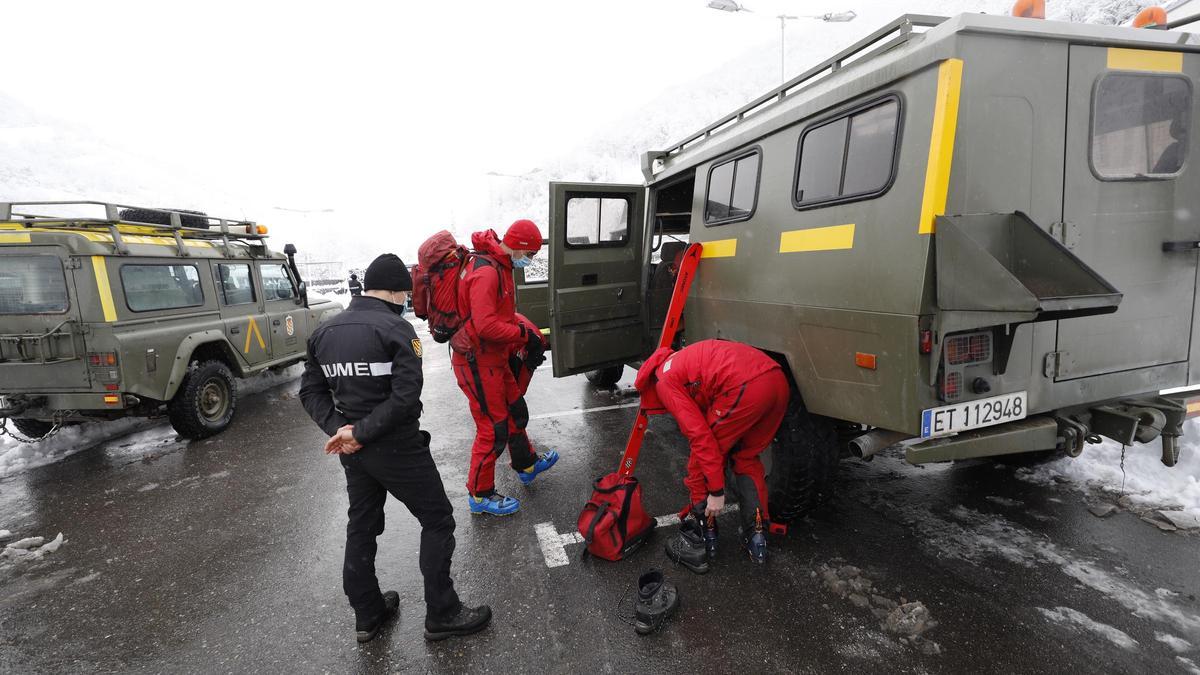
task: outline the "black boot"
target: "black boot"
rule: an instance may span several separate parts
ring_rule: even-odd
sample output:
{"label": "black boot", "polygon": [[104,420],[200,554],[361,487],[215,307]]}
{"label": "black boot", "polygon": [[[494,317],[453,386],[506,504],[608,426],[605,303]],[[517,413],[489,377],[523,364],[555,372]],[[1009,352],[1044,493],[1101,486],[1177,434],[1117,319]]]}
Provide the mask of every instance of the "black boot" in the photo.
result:
{"label": "black boot", "polygon": [[384,603],[384,610],[375,616],[366,618],[356,617],[356,640],[360,643],[365,643],[375,638],[386,623],[397,615],[399,607],[399,597],[397,591],[387,591],[382,595]]}
{"label": "black boot", "polygon": [[463,605],[455,616],[445,620],[434,620],[426,617],[424,638],[429,641],[439,641],[455,636],[463,636],[475,633],[486,627],[491,622],[492,614],[489,606],[470,607]]}
{"label": "black boot", "polygon": [[687,518],[681,523],[678,536],[672,538],[665,544],[665,552],[671,560],[698,574],[703,574],[710,570],[703,532],[699,523],[691,518]]}
{"label": "black boot", "polygon": [[680,602],[680,595],[675,585],[665,581],[662,571],[653,569],[640,576],[638,583],[639,590],[635,610],[635,630],[640,635],[648,635],[656,630],[678,609]]}

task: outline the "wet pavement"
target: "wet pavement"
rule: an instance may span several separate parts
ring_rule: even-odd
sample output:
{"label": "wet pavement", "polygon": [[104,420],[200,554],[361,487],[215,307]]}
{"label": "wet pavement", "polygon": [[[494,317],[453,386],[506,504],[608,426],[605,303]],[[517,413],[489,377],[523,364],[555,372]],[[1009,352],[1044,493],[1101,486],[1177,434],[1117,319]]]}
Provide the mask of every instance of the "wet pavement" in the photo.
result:
{"label": "wet pavement", "polygon": [[[353,617],[341,592],[340,573],[346,500],[340,465],[319,451],[325,438],[300,409],[295,381],[243,398],[234,426],[219,437],[192,443],[178,441],[167,425],[154,423],[59,462],[0,481],[0,524],[18,537],[64,533],[67,544],[40,559],[0,560],[0,672],[699,672],[1121,672],[1200,673],[1200,536],[1161,531],[1126,510],[1101,519],[1088,512],[1088,496],[1067,485],[1022,480],[1012,468],[984,461],[914,468],[893,457],[843,463],[839,492],[830,504],[773,541],[768,565],[759,568],[734,549],[734,516],[725,516],[718,566],[703,577],[671,565],[660,549],[669,529],[624,563],[584,560],[571,532],[592,480],[614,469],[634,414],[628,394],[631,372],[615,391],[595,391],[580,377],[556,380],[541,372],[529,397],[533,443],[561,452],[560,464],[526,488],[504,467],[498,469],[499,490],[523,499],[523,512],[503,519],[468,514],[464,484],[472,424],[442,348],[427,340],[424,422],[458,521],[454,576],[465,601],[491,603],[496,621],[480,635],[428,645],[424,640],[416,520],[391,500],[377,558],[382,586],[401,592],[401,619],[366,647],[353,642]],[[652,515],[673,513],[682,504],[686,446],[669,419],[653,421],[638,471]],[[622,617],[631,614],[632,585],[641,571],[659,565],[682,591],[682,611],[656,635],[639,638]]]}

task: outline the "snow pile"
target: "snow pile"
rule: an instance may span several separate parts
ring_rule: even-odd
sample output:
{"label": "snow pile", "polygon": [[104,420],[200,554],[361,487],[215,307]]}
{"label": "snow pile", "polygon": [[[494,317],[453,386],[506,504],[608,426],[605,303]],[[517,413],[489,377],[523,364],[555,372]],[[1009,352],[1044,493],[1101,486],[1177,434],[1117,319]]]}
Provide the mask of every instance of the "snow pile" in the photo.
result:
{"label": "snow pile", "polygon": [[63,534],[59,532],[56,537],[47,543],[44,537],[38,536],[25,538],[9,544],[0,551],[0,559],[21,560],[38,560],[47,554],[56,552],[66,541]]}
{"label": "snow pile", "polygon": [[1096,621],[1085,614],[1074,609],[1060,606],[1052,610],[1039,607],[1040,612],[1047,618],[1056,623],[1071,627],[1077,630],[1089,631],[1109,641],[1115,645],[1127,651],[1135,651],[1140,643],[1124,632],[1114,627]]}
{"label": "snow pile", "polygon": [[1019,471],[1018,475],[1033,482],[1047,483],[1057,480],[1068,480],[1083,488],[1126,494],[1133,503],[1147,507],[1181,509],[1183,513],[1200,517],[1200,422],[1190,420],[1184,424],[1184,435],[1180,440],[1181,451],[1179,461],[1175,467],[1165,467],[1160,460],[1160,446],[1158,442],[1124,448],[1124,472],[1121,465],[1123,447],[1107,439],[1099,445],[1088,445],[1078,458],[1064,458],[1033,469]]}

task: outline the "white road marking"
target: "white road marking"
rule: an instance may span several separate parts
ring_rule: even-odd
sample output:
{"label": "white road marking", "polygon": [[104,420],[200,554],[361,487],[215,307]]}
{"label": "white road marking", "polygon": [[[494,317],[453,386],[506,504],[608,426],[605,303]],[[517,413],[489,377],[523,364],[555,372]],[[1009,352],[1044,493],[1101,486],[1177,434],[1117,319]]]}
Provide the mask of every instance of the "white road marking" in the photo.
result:
{"label": "white road marking", "polygon": [[636,407],[640,405],[639,401],[630,403],[608,406],[579,409],[531,415],[529,419],[534,420],[585,414],[589,413],[613,410]]}
{"label": "white road marking", "polygon": [[[572,531],[565,533],[559,533],[552,522],[535,524],[535,532],[547,566],[552,568],[570,565],[570,557],[567,553],[566,546],[585,543],[583,537],[578,531]],[[679,523],[678,512],[655,517],[658,527],[666,527]],[[738,504],[730,504],[721,510],[722,514],[735,512],[739,509]]]}

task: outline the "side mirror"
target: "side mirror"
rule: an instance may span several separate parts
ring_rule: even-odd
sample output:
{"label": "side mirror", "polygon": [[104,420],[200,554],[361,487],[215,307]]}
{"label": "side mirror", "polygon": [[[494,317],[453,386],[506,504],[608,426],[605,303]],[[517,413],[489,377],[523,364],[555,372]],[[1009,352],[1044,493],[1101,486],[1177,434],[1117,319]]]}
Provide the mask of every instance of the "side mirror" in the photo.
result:
{"label": "side mirror", "polygon": [[298,283],[299,297],[297,300],[297,304],[301,304],[306,307],[308,306],[307,285],[303,280]]}

